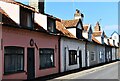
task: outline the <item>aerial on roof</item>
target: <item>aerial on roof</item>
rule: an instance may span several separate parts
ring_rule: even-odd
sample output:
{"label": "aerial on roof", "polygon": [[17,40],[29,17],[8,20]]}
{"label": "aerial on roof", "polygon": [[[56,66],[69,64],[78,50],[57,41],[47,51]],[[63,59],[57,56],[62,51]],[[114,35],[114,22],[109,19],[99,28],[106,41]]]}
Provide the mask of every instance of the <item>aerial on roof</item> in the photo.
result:
{"label": "aerial on roof", "polygon": [[73,20],[62,20],[62,24],[67,28],[76,27],[79,21],[79,19],[75,19]]}

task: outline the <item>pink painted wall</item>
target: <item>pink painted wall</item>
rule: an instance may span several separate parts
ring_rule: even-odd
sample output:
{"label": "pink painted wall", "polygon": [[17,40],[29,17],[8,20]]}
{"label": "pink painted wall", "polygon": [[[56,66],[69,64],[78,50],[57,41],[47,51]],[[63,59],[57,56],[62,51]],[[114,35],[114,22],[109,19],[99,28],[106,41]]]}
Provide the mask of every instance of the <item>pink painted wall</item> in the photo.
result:
{"label": "pink painted wall", "polygon": [[[1,45],[2,33],[2,25],[0,25],[0,81],[1,81],[2,77],[2,49]],[[0,16],[1,16],[1,15],[0,14]]]}
{"label": "pink painted wall", "polygon": [[[35,46],[35,50],[35,77],[45,76],[50,74],[57,73],[58,73],[58,38],[59,37],[55,36],[48,35],[44,33],[36,32],[28,30],[19,29],[15,28],[11,28],[5,27],[3,29],[3,42],[4,40],[3,45],[6,46],[20,46],[25,48],[24,61],[24,71],[26,72],[13,74],[7,75],[3,75],[3,78],[6,79],[12,79],[10,78],[15,79],[17,78],[22,79],[27,79],[27,74],[26,76],[27,68],[27,47],[32,47],[29,44],[29,42],[31,38],[34,39],[34,40],[36,43],[38,47],[39,48],[54,48],[55,50],[54,56],[55,60],[54,59],[55,63],[55,67],[53,68],[46,69],[42,70],[39,70],[39,50],[38,51]],[[4,62],[3,64],[3,69],[4,67]],[[4,59],[4,55],[3,53],[3,57]],[[3,71],[4,73],[4,68]]]}

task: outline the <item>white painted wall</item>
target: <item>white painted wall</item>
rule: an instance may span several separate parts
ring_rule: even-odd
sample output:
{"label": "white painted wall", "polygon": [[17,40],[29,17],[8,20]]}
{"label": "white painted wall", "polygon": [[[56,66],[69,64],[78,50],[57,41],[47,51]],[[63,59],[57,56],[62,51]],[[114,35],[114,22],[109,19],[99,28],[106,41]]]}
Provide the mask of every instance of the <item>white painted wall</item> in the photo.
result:
{"label": "white painted wall", "polygon": [[115,45],[113,43],[113,39],[109,39],[110,44]]}
{"label": "white painted wall", "polygon": [[96,36],[98,37],[94,37],[101,43],[102,43],[101,38],[101,36]]}
{"label": "white painted wall", "polygon": [[35,20],[34,18],[35,22],[36,22],[46,30],[47,30],[47,16],[45,15],[43,15],[39,13],[35,13]]}
{"label": "white painted wall", "polygon": [[[98,63],[104,63],[105,61],[105,46],[99,45],[97,45],[98,58]],[[102,56],[102,54],[103,54],[103,55]]]}
{"label": "white painted wall", "polygon": [[[79,67],[79,57],[77,57],[77,64],[75,65],[70,65],[69,67],[69,57],[68,50],[77,50],[77,56],[79,56],[79,50],[83,51],[82,52],[82,67],[85,67],[85,42],[79,41],[79,40],[64,38],[66,37],[62,37],[61,40],[61,50],[60,48],[61,56],[61,72],[64,72],[66,67],[66,71],[73,70],[74,69],[78,69]],[[65,59],[66,57],[66,61]]]}
{"label": "white painted wall", "polygon": [[84,38],[88,39],[88,33],[87,32],[83,32],[82,34]]}
{"label": "white painted wall", "polygon": [[70,33],[72,33],[76,38],[76,28],[71,28],[67,29]]}
{"label": "white painted wall", "polygon": [[119,35],[116,33],[115,32],[112,36],[111,35],[112,39],[116,40],[116,42],[119,42]]}
{"label": "white painted wall", "polygon": [[15,5],[15,4],[8,3],[1,1],[0,2],[0,7],[7,13],[10,18],[18,24],[20,24],[20,18],[19,20],[20,14],[19,16],[20,9],[19,5]]}
{"label": "white painted wall", "polygon": [[116,33],[115,33],[110,37],[113,37],[111,38],[115,40],[115,45],[118,46],[119,40],[119,35]]}
{"label": "white painted wall", "polygon": [[112,60],[116,60],[115,48],[113,46],[112,49]]}

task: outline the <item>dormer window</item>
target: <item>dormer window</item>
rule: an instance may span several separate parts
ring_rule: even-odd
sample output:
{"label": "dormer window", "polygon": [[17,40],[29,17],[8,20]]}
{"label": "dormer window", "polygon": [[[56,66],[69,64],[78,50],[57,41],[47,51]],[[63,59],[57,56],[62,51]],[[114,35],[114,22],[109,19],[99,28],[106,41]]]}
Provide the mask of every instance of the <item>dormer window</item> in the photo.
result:
{"label": "dormer window", "polygon": [[103,45],[104,43],[104,37],[101,37],[101,41]]}
{"label": "dormer window", "polygon": [[88,33],[88,40],[91,41],[92,41],[92,34],[90,33]]}
{"label": "dormer window", "polygon": [[92,41],[92,30],[91,25],[88,32],[88,40],[91,41]]}
{"label": "dormer window", "polygon": [[78,39],[82,39],[82,30],[78,28],[76,30],[76,36]]}
{"label": "dormer window", "polygon": [[51,18],[48,18],[47,21],[47,30],[52,33],[56,32],[55,31],[55,20]]}
{"label": "dormer window", "polygon": [[32,11],[25,8],[20,7],[20,25],[25,28],[30,27],[28,28],[33,28],[33,12]]}

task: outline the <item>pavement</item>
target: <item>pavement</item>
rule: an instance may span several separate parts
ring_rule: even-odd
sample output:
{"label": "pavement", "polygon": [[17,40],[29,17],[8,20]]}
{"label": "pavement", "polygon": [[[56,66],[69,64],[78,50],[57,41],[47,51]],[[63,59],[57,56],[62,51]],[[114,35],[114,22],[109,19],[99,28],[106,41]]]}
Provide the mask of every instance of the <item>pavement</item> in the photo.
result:
{"label": "pavement", "polygon": [[48,80],[46,81],[62,81],[71,80],[69,81],[73,80],[76,81],[76,80],[80,81],[81,80],[86,81],[86,80],[90,81],[91,79],[91,81],[96,80],[100,80],[105,81],[103,80],[108,81],[106,80],[111,81],[111,80],[114,81],[118,81],[118,66],[119,62],[115,62],[101,66],[93,68],[78,72],[69,74],[64,76],[58,77]]}

